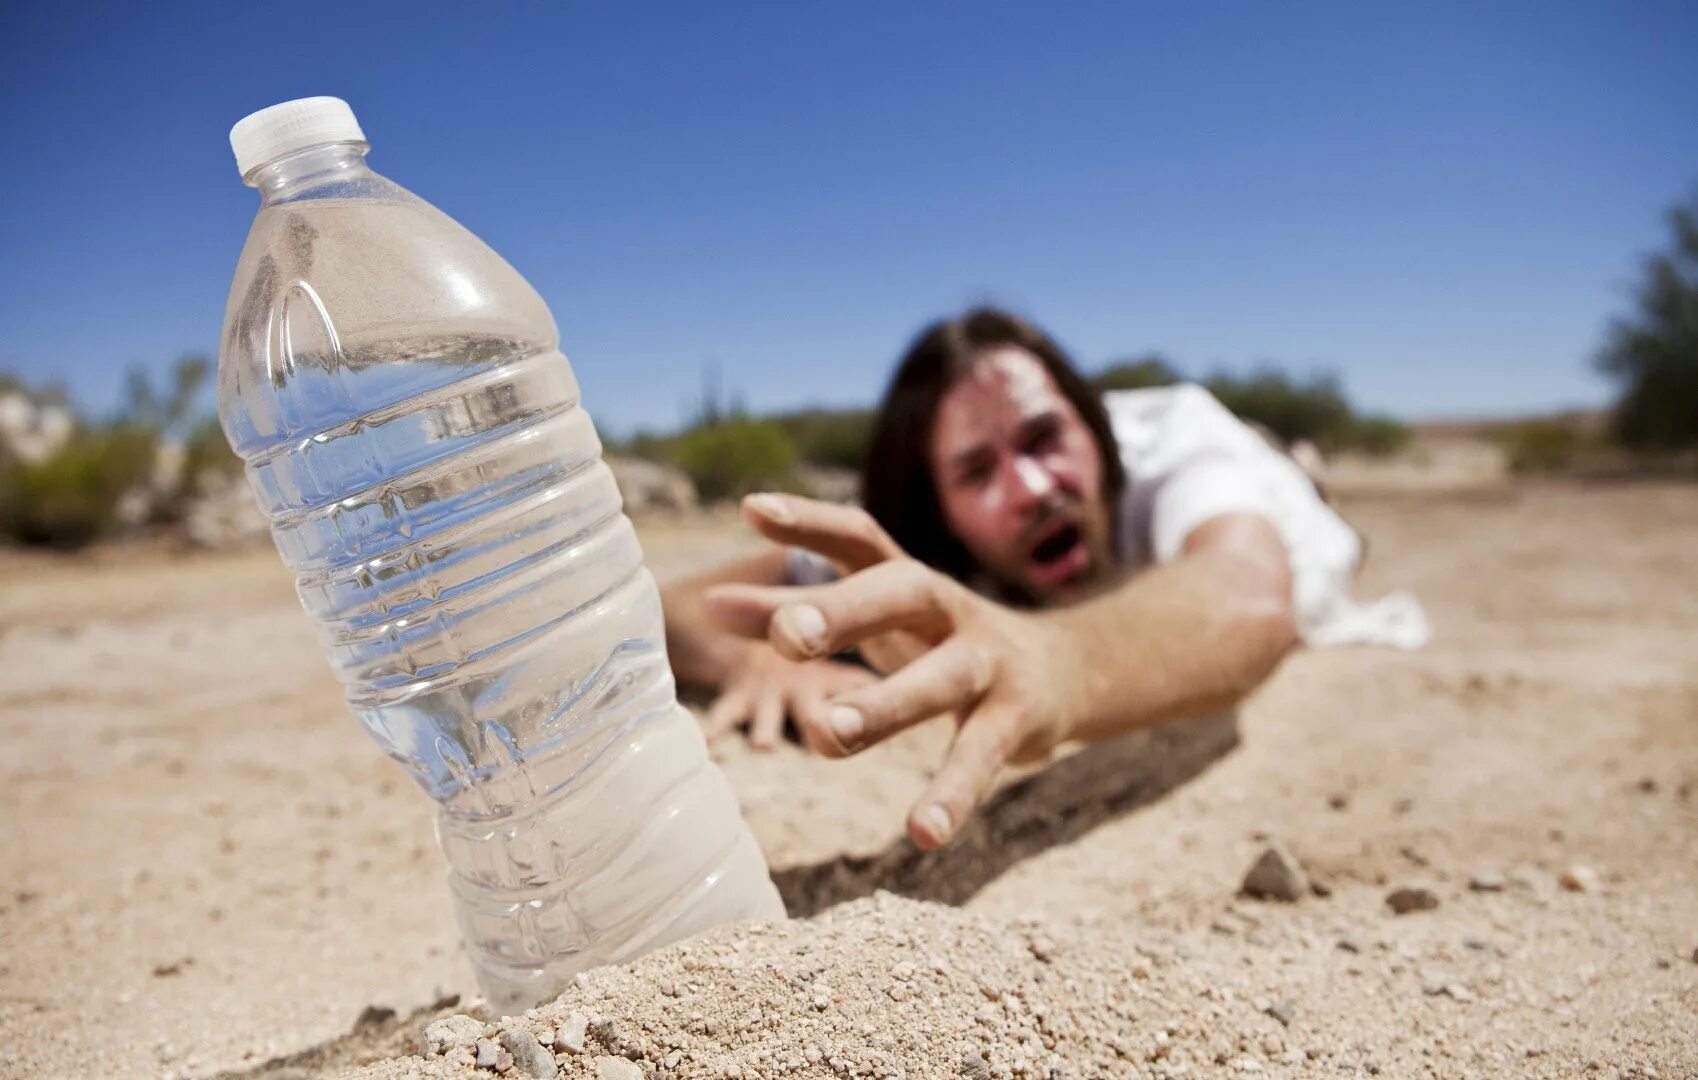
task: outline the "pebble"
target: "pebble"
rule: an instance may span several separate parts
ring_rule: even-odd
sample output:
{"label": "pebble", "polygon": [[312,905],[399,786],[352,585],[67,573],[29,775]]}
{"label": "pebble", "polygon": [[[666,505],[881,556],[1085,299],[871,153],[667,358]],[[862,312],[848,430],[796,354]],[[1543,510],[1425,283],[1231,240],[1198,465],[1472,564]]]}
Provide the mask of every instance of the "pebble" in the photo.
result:
{"label": "pebble", "polygon": [[1573,892],[1595,892],[1599,887],[1599,879],[1596,871],[1586,865],[1574,864],[1564,869],[1559,876],[1559,882],[1564,889]]}
{"label": "pebble", "polygon": [[1504,891],[1506,884],[1504,877],[1494,873],[1479,873],[1472,876],[1469,883],[1469,887],[1473,892],[1490,893],[1495,893]]}
{"label": "pebble", "polygon": [[541,1080],[548,1080],[556,1075],[556,1067],[553,1057],[533,1035],[521,1030],[508,1030],[501,1034],[501,1045],[512,1058],[515,1066],[524,1075]]}
{"label": "pebble", "polygon": [[1489,948],[1489,943],[1485,939],[1473,936],[1467,936],[1462,939],[1462,943],[1465,948],[1475,951],[1483,951]]}
{"label": "pebble", "polygon": [[1435,909],[1439,906],[1439,898],[1432,889],[1422,886],[1406,886],[1395,889],[1386,896],[1386,903],[1396,915]]}
{"label": "pebble", "polygon": [[577,1055],[583,1051],[588,1024],[588,1019],[584,1014],[573,1012],[556,1030],[554,1046]]}
{"label": "pebble", "polygon": [[1276,1001],[1267,1006],[1263,1011],[1268,1015],[1286,1027],[1290,1027],[1294,1014],[1293,1006],[1288,1002]]}
{"label": "pebble", "polygon": [[1244,877],[1241,888],[1244,894],[1255,898],[1294,902],[1310,891],[1310,886],[1307,875],[1298,860],[1277,840],[1267,846]]}
{"label": "pebble", "polygon": [[456,1047],[474,1045],[483,1034],[484,1024],[472,1017],[462,1014],[457,1014],[434,1021],[423,1032],[423,1056],[441,1055]]}
{"label": "pebble", "polygon": [[632,1062],[623,1058],[607,1056],[599,1056],[594,1059],[598,1080],[644,1080],[643,1070]]}
{"label": "pebble", "polygon": [[1360,954],[1363,950],[1360,940],[1352,936],[1340,937],[1335,946],[1340,950],[1355,954]]}
{"label": "pebble", "polygon": [[481,1068],[493,1068],[496,1064],[501,1049],[493,1039],[481,1038],[476,1041],[476,1053],[475,1064]]}

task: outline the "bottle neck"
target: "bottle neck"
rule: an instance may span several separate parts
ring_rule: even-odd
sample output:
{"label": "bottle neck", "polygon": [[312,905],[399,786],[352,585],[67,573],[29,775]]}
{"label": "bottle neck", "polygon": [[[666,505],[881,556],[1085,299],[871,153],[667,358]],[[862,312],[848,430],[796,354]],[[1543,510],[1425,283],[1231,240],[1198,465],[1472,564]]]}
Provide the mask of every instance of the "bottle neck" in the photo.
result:
{"label": "bottle neck", "polygon": [[263,201],[268,203],[297,194],[307,188],[329,183],[342,183],[373,175],[364,160],[369,148],[365,142],[340,142],[306,148],[280,157],[259,166],[243,178],[243,183],[260,191]]}

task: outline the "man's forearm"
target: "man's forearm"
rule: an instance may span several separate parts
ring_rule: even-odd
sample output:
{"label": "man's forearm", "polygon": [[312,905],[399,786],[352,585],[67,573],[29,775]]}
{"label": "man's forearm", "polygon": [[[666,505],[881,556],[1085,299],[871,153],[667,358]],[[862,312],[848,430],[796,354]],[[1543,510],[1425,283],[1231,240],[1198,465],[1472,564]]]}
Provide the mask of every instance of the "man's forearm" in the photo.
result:
{"label": "man's forearm", "polygon": [[1254,519],[1223,521],[1218,529],[1211,523],[1180,558],[1148,571],[1103,596],[1051,614],[1064,632],[1057,637],[1073,655],[1059,658],[1059,668],[1073,673],[1073,686],[1057,688],[1067,697],[1075,738],[1097,739],[1175,719],[1207,715],[1234,704],[1263,681],[1298,641],[1291,610],[1289,574],[1281,545],[1270,527]]}

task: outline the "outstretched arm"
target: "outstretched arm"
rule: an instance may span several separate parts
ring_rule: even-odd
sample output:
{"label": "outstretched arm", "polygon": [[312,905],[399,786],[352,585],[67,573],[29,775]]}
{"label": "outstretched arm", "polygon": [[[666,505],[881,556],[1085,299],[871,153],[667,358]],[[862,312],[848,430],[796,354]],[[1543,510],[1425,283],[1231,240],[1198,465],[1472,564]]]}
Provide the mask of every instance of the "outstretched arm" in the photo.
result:
{"label": "outstretched arm", "polygon": [[811,587],[720,585],[705,596],[718,618],[746,634],[765,638],[786,658],[818,657],[857,644],[880,665],[884,680],[835,696],[820,713],[809,744],[838,755],[856,752],[914,723],[950,711],[959,728],[946,760],[908,821],[910,834],[922,848],[941,846],[988,793],[1002,765],[1040,759],[1062,741],[1099,738],[1225,708],[1259,684],[1296,643],[1286,550],[1272,526],[1255,514],[1222,514],[1191,530],[1178,557],[1086,602],[1051,611],[1019,612],[978,595],[905,556],[862,511],[785,496],[775,517],[769,499],[745,505],[751,519],[771,538],[816,549],[858,572],[830,585]]}

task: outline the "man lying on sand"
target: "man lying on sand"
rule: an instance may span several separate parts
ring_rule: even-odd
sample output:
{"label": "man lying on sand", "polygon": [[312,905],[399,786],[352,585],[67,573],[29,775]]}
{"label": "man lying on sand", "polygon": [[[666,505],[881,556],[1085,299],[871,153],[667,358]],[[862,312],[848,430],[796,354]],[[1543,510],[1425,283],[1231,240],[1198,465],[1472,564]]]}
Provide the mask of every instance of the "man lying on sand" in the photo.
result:
{"label": "man lying on sand", "polygon": [[[751,495],[742,505],[749,523],[779,547],[669,587],[663,595],[671,660],[679,680],[719,691],[705,722],[710,739],[746,724],[755,747],[773,746],[788,714],[811,749],[828,756],[851,755],[917,722],[951,712],[959,727],[946,759],[908,820],[909,835],[923,849],[944,845],[987,793],[1004,764],[1042,760],[1056,745],[1219,712],[1257,687],[1293,647],[1361,614],[1347,595],[1362,550],[1357,535],[1322,500],[1307,475],[1197,386],[1186,385],[1096,395],[1049,336],[1006,312],[981,308],[925,330],[904,355],[878,412],[863,477],[863,509],[779,494]],[[853,648],[871,669],[832,659]]]}

